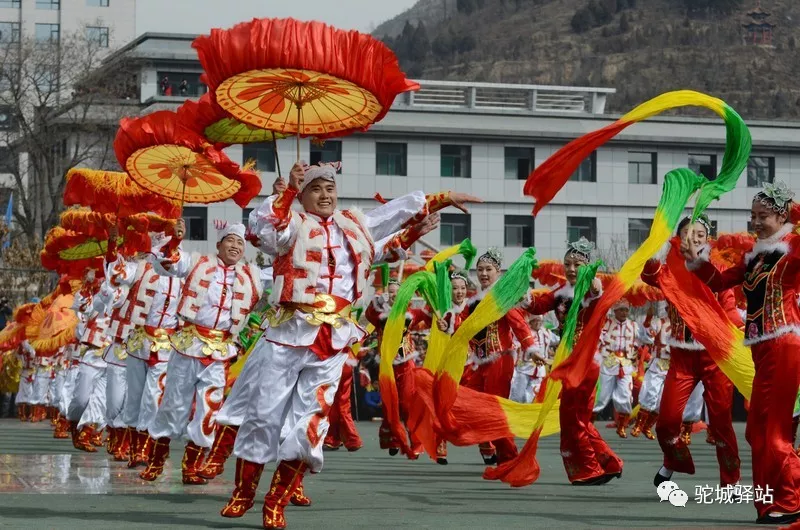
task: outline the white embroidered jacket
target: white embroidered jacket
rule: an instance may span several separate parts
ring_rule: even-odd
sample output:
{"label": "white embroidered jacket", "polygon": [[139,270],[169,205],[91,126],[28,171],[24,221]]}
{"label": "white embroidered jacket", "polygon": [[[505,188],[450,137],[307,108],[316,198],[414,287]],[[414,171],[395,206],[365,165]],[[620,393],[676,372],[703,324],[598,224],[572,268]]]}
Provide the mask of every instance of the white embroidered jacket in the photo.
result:
{"label": "white embroidered jacket", "polygon": [[146,260],[126,261],[120,256],[116,262],[124,266],[117,266],[112,276],[112,282],[118,285],[128,287],[128,294],[122,303],[120,311],[120,316],[134,326],[150,326],[155,328],[172,329],[176,328],[178,323],[177,312],[178,303],[183,283],[181,279],[170,276],[162,276],[157,273],[151,263]]}
{"label": "white embroidered jacket", "polygon": [[638,342],[644,344],[652,344],[654,341],[640,324],[630,319],[621,322],[615,318],[607,318],[601,334],[601,348],[604,359],[603,366],[610,368],[622,365],[630,365],[637,355],[636,348]]}
{"label": "white embroidered jacket", "polygon": [[[403,225],[426,208],[426,198],[422,192],[414,192],[386,203],[366,213],[355,210],[338,210],[327,220],[313,214],[289,210],[286,218],[280,218],[273,206],[278,196],[268,197],[262,205],[250,214],[249,224],[250,231],[259,237],[261,251],[273,256],[274,280],[270,302],[273,306],[289,303],[312,304],[317,294],[330,294],[350,302],[353,307],[362,306],[370,269],[376,258],[375,243],[399,231]],[[321,327],[308,323],[299,312],[276,328],[265,323],[265,339],[276,343],[299,347],[311,346],[314,342]],[[351,321],[339,327],[332,327],[332,346],[338,350],[360,340],[366,333]]]}

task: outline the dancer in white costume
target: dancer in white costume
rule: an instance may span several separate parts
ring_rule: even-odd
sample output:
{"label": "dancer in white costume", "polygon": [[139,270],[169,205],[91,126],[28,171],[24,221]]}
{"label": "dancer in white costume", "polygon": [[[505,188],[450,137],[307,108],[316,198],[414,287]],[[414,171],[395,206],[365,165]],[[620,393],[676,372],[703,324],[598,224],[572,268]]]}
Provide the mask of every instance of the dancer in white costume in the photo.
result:
{"label": "dancer in white costume", "polygon": [[542,315],[535,315],[530,318],[531,329],[534,342],[534,351],[519,352],[512,378],[509,399],[521,403],[532,403],[539,391],[542,383],[547,374],[547,363],[552,361],[549,356],[550,349],[559,343],[561,337],[545,327]]}

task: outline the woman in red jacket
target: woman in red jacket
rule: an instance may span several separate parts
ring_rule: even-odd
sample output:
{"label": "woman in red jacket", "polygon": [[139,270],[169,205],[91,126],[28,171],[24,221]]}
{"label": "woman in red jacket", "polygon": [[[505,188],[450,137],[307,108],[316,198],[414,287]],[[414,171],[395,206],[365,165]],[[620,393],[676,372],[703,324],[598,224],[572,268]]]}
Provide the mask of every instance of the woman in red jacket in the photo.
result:
{"label": "woman in red jacket", "polygon": [[[670,366],[665,380],[656,428],[657,437],[664,455],[663,464],[653,479],[656,486],[670,479],[673,472],[694,474],[695,468],[691,453],[681,433],[681,428],[684,410],[692,392],[700,381],[704,386],[704,398],[709,415],[711,434],[717,439],[716,450],[720,471],[720,484],[725,485],[736,484],[740,478],[740,462],[737,442],[732,423],[733,384],[724,374],[701,344],[695,341],[690,330],[673,305],[668,303],[668,311],[670,322],[670,335],[667,341],[670,351]],[[678,235],[683,242],[691,234],[695,247],[707,249],[711,224],[704,215],[693,226],[688,218],[683,219],[678,226]],[[660,287],[659,279],[667,268],[658,260],[651,260],[646,264],[641,279],[652,286]],[[733,292],[724,290],[717,297],[731,322],[741,323]]]}
{"label": "woman in red jacket", "polygon": [[[600,365],[594,362],[592,372],[576,388],[563,387],[559,411],[561,430],[561,454],[568,478],[573,485],[598,485],[606,483],[622,474],[623,462],[604,441],[592,422],[592,412],[596,385],[600,371]],[[564,258],[564,265],[567,284],[542,295],[535,295],[523,305],[531,314],[545,314],[553,309],[562,327],[574,297],[574,286],[577,281],[578,268],[589,263],[594,244],[583,238],[570,244]],[[575,343],[579,340],[581,331],[590,318],[595,302],[601,293],[602,287],[599,280],[595,278],[591,289],[578,314],[578,326],[575,332]]]}
{"label": "woman in red jacket", "polygon": [[751,346],[755,370],[745,438],[751,446],[754,487],[772,493],[772,503],[767,504],[758,498],[755,503],[760,524],[787,524],[800,519],[800,459],[793,449],[791,428],[794,403],[800,384],[800,315],[796,301],[800,267],[800,235],[795,234],[789,220],[794,194],[784,183],[769,184],[752,199],[751,224],[758,237],[755,246],[738,265],[724,271],[717,270],[708,260],[708,251],[690,238],[686,241],[688,265],[716,293],[742,284],[747,301],[747,314],[745,330],[745,343]]}

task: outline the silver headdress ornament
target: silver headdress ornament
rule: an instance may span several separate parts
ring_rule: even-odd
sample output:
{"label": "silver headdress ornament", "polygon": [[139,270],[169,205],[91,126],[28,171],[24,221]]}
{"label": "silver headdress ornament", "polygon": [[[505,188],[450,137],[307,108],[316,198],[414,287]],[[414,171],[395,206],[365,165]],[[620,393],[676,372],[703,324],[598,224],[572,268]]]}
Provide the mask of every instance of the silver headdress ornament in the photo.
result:
{"label": "silver headdress ornament", "polygon": [[568,250],[567,255],[576,255],[579,257],[583,258],[587,261],[590,261],[592,252],[596,249],[595,243],[591,242],[585,237],[582,237],[574,242],[568,243]]}
{"label": "silver headdress ornament", "polygon": [[460,279],[464,281],[465,283],[469,285],[469,280],[467,276],[464,272],[458,271],[454,271],[450,276],[450,280]]}
{"label": "silver headdress ornament", "polygon": [[402,283],[395,278],[390,278],[387,283],[387,287],[389,285],[395,285],[400,286],[401,284]]}
{"label": "silver headdress ornament", "polygon": [[784,181],[779,181],[774,183],[765,183],[762,191],[755,196],[754,201],[758,200],[763,205],[771,208],[779,214],[786,214],[789,210],[795,194]]}
{"label": "silver headdress ornament", "polygon": [[478,262],[483,261],[487,261],[495,265],[498,269],[502,269],[503,256],[502,252],[498,248],[494,247],[490,247],[486,252],[478,258]]}

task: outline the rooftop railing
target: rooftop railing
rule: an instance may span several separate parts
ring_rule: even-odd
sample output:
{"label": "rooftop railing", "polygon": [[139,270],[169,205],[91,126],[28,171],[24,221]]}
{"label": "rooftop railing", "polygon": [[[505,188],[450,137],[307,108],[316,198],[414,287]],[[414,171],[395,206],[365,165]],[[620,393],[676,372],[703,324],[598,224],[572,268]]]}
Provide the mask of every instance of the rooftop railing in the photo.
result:
{"label": "rooftop railing", "polygon": [[420,80],[421,89],[416,92],[409,92],[396,99],[394,107],[420,110],[429,109],[441,110],[446,109],[457,110],[535,112],[604,114],[607,95],[616,93],[616,89],[606,88],[574,87],[558,86],[438,81]]}

